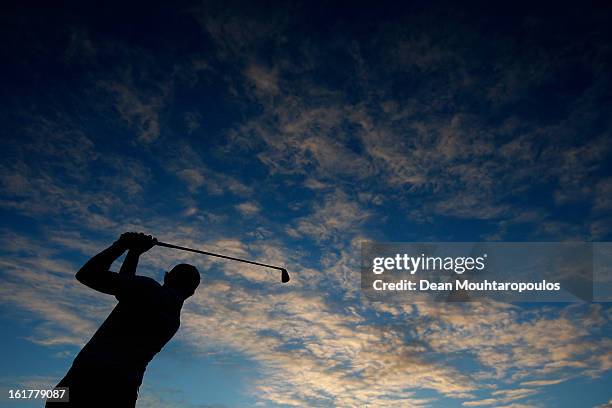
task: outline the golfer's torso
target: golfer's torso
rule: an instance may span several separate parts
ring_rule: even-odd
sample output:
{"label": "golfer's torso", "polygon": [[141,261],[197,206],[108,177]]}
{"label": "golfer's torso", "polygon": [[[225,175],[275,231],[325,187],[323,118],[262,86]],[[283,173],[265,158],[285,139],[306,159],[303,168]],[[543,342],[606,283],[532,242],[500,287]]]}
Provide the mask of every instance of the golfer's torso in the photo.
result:
{"label": "golfer's torso", "polygon": [[180,312],[182,304],[178,299],[155,282],[156,286],[150,285],[128,296],[124,296],[92,338],[82,350],[74,361],[73,368],[78,370],[79,368],[96,369],[113,372],[117,375],[140,384],[148,363],[174,335],[180,326]]}

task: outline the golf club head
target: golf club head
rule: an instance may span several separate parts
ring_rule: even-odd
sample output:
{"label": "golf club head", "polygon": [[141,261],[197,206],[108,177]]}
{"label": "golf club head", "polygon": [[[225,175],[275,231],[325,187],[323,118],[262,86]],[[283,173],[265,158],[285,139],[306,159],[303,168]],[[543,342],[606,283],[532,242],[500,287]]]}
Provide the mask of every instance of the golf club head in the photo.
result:
{"label": "golf club head", "polygon": [[290,278],[288,273],[286,269],[282,268],[281,269],[281,281],[282,283],[286,283],[289,282]]}

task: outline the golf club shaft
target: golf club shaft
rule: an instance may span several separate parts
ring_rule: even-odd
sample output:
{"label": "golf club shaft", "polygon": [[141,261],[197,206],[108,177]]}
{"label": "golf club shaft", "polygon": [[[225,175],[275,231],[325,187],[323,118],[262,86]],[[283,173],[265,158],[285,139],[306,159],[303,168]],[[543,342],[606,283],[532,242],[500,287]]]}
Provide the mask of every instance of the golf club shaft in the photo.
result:
{"label": "golf club shaft", "polygon": [[159,246],[176,249],[212,256],[246,263],[276,269],[282,271],[286,270],[280,267],[248,260],[238,258],[209,252],[176,245],[158,241],[155,245]]}

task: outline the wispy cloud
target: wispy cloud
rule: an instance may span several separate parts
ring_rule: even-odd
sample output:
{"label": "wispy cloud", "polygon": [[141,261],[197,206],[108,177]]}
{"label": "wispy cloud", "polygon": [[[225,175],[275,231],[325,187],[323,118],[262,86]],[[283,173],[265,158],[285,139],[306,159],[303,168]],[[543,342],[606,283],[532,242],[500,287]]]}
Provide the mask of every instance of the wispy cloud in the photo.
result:
{"label": "wispy cloud", "polygon": [[150,143],[155,141],[160,135],[160,112],[163,106],[166,95],[167,89],[163,88],[160,93],[152,96],[143,96],[138,94],[138,90],[132,85],[116,81],[100,81],[99,86],[111,93],[115,100],[117,112],[126,123],[137,132],[137,138],[139,142]]}
{"label": "wispy cloud", "polygon": [[236,209],[241,213],[246,216],[251,216],[256,214],[260,212],[261,208],[255,203],[251,202],[245,202],[240,204],[236,205]]}

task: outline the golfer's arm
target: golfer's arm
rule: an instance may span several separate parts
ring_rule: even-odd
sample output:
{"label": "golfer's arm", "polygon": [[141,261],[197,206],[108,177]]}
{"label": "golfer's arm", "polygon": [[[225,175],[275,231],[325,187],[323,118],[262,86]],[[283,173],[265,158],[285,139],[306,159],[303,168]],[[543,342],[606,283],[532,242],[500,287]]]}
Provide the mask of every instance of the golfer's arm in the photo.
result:
{"label": "golfer's arm", "polygon": [[121,267],[119,273],[120,275],[131,276],[135,276],[140,254],[140,253],[130,250],[127,254]]}
{"label": "golfer's arm", "polygon": [[115,294],[119,283],[118,280],[119,275],[109,270],[114,261],[125,252],[125,248],[119,244],[115,243],[93,257],[77,272],[76,277],[78,281],[91,288],[98,291],[109,294]]}

